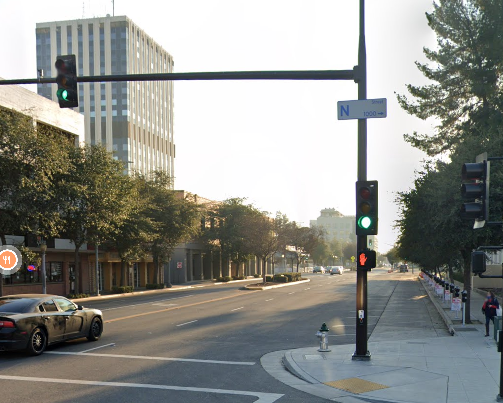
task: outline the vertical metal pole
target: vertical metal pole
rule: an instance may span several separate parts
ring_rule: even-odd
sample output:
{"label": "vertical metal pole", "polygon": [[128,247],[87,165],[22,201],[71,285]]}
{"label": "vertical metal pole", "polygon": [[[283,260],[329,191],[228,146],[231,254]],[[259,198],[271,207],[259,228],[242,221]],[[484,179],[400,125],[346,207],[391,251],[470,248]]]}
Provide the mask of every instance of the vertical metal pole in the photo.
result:
{"label": "vertical metal pole", "polygon": [[46,246],[44,243],[41,248],[42,250],[42,294],[47,294],[46,275]]}
{"label": "vertical metal pole", "polygon": [[467,303],[463,302],[463,308],[462,312],[463,312],[462,316],[463,320],[462,322],[462,326],[465,326],[465,304]]}
{"label": "vertical metal pole", "polygon": [[503,400],[503,339],[502,341],[503,335],[503,331],[499,329],[498,336],[498,350],[500,353],[500,376],[499,389],[499,393],[497,396],[496,401],[500,402],[501,401]]}
{"label": "vertical metal pole", "polygon": [[[356,349],[353,355],[353,360],[370,360],[370,355],[367,346],[367,320],[368,316],[367,305],[367,270],[357,270],[356,320]],[[367,99],[366,49],[365,36],[365,17],[364,19],[365,4],[364,0],[360,0],[360,27],[357,76],[356,80],[358,84],[358,99],[363,100]],[[358,180],[363,181],[367,180],[367,119],[358,119]],[[357,236],[357,251],[367,248],[367,236]],[[363,310],[363,321],[360,317],[359,312]]]}
{"label": "vertical metal pole", "polygon": [[97,296],[101,295],[100,294],[99,273],[99,265],[98,256],[99,252],[98,250],[99,244],[95,244],[95,262],[96,278]]}

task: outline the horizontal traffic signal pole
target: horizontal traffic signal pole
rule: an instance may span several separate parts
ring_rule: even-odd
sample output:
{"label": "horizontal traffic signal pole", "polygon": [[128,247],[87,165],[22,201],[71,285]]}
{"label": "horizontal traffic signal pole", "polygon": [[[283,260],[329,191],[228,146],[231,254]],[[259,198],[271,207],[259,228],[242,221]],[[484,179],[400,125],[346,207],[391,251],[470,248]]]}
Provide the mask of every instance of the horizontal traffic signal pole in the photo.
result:
{"label": "horizontal traffic signal pole", "polygon": [[[113,75],[89,76],[76,77],[77,82],[81,83],[88,82],[112,82],[135,81],[186,81],[205,80],[209,81],[214,80],[354,80],[358,80],[357,67],[352,70],[310,70],[288,71],[240,71],[218,72],[204,72],[170,73],[135,74]],[[0,85],[31,84],[49,84],[56,83],[56,78],[35,78],[31,79],[22,79],[0,80]]]}

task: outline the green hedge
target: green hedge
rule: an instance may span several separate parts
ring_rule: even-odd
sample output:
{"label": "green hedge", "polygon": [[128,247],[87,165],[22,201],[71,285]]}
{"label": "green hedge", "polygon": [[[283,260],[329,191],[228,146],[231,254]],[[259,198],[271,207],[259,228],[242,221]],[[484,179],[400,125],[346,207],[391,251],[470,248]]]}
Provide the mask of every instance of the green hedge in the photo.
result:
{"label": "green hedge", "polygon": [[146,289],[163,289],[165,288],[165,284],[146,284]]}
{"label": "green hedge", "polygon": [[254,278],[258,278],[263,277],[259,274],[254,274],[254,276],[253,274]]}
{"label": "green hedge", "polygon": [[134,289],[133,286],[113,286],[112,289],[112,293],[117,293],[121,294],[126,293],[132,293]]}
{"label": "green hedge", "polygon": [[[273,277],[278,278],[279,278],[283,277],[288,279],[288,282],[298,281],[302,280],[302,278],[301,273],[293,272],[290,272],[286,273],[281,273],[277,274]],[[279,281],[283,282],[285,281],[281,280]]]}
{"label": "green hedge", "polygon": [[81,294],[68,294],[67,297],[69,299],[89,298],[89,294],[83,293],[79,293]]}
{"label": "green hedge", "polygon": [[226,277],[219,277],[215,280],[218,282],[228,282],[233,280],[233,278],[229,276],[224,276]]}
{"label": "green hedge", "polygon": [[286,276],[280,274],[276,274],[275,276],[274,274],[274,282],[281,283],[285,283],[289,282],[289,278]]}
{"label": "green hedge", "polygon": [[245,278],[245,276],[232,276],[232,279],[235,280],[244,280]]}
{"label": "green hedge", "polygon": [[273,282],[273,276],[271,275],[266,275],[266,282]]}

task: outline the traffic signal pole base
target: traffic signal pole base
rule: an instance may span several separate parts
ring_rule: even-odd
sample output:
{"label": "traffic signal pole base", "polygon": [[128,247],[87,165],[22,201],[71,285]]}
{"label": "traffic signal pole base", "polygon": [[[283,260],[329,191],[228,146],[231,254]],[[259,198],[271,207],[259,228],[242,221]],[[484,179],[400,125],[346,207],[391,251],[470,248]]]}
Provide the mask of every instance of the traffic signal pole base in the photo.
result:
{"label": "traffic signal pole base", "polygon": [[355,361],[370,361],[371,359],[371,354],[368,350],[367,353],[364,355],[360,355],[355,352],[352,356],[352,360]]}

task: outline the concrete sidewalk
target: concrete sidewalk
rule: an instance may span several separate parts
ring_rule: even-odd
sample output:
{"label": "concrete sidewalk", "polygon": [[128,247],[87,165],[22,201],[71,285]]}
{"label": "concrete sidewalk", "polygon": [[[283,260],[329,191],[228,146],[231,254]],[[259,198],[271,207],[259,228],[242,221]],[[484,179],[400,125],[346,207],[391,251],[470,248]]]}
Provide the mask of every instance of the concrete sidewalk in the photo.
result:
{"label": "concrete sidewalk", "polygon": [[[316,346],[305,348],[276,352],[265,355],[261,360],[263,368],[277,379],[295,388],[317,396],[341,403],[374,402],[439,403],[479,403],[494,402],[499,391],[500,357],[493,337],[484,337],[485,332],[483,323],[463,326],[454,322],[455,335],[451,336],[435,306],[430,299],[423,281],[406,274],[392,274],[388,279],[397,280],[397,284],[386,307],[369,340],[368,347],[372,356],[370,362],[352,361],[355,345],[330,345],[331,352],[319,353]],[[473,294],[472,310],[475,317],[480,310],[483,296],[478,297]]]}

